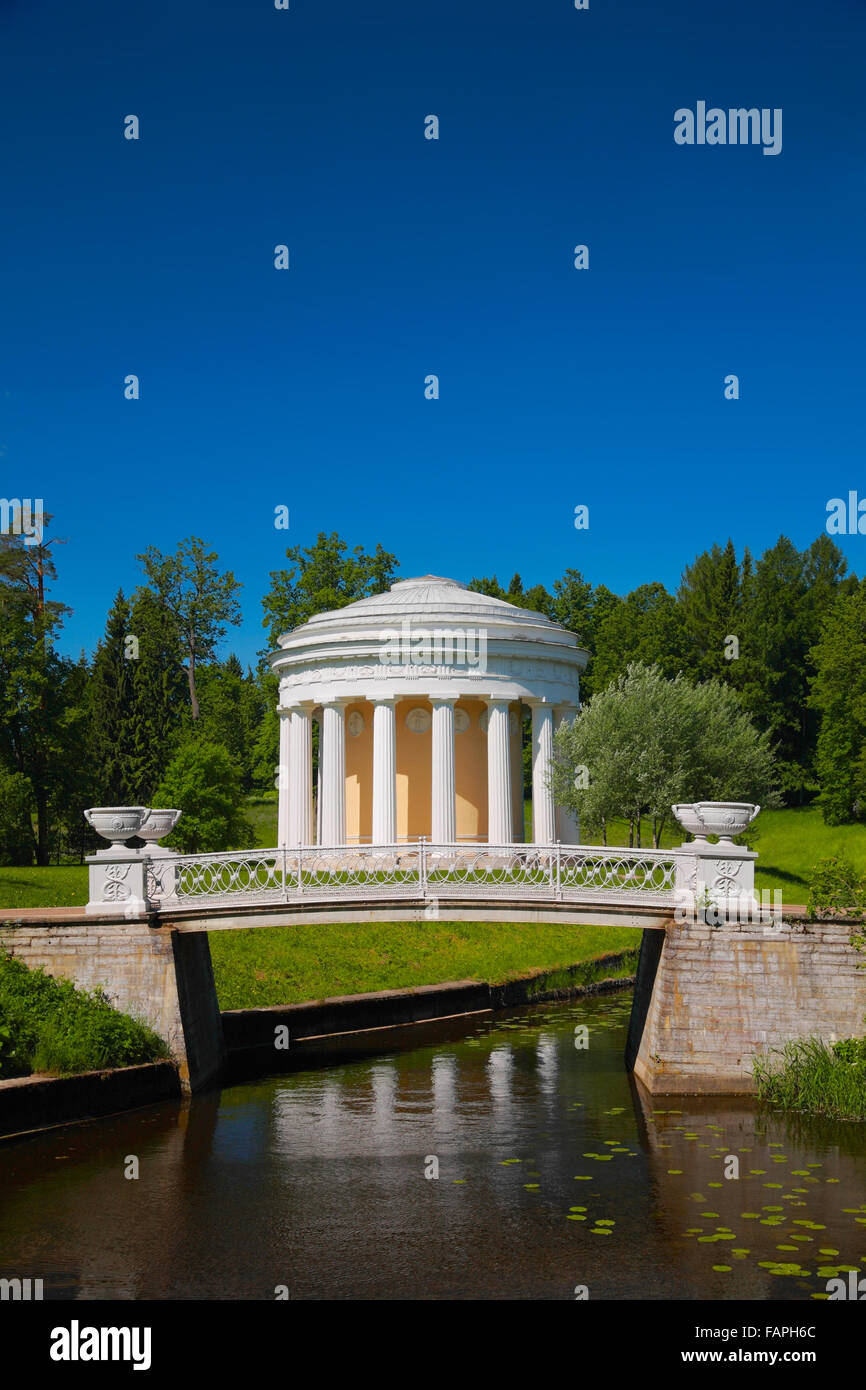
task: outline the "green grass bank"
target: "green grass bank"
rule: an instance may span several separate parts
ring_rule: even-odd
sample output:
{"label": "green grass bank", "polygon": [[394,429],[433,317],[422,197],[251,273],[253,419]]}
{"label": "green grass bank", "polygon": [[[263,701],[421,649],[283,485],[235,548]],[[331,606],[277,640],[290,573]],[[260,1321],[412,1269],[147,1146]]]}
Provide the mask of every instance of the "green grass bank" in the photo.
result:
{"label": "green grass bank", "polygon": [[492,923],[425,923],[331,924],[214,932],[209,935],[218,999],[223,1010],[314,1001],[342,995],[400,989],[464,979],[500,984],[541,970],[552,971],[586,963],[586,984],[597,978],[591,968],[600,956],[625,952],[630,954],[618,969],[603,968],[604,977],[634,973],[641,933],[632,928]]}
{"label": "green grass bank", "polygon": [[30,970],[20,962],[0,954],[0,1080],[37,1072],[65,1074],[137,1065],[169,1058],[168,1046],[150,1029],[113,1008],[101,993],[78,990],[71,982],[52,977],[39,970]]}
{"label": "green grass bank", "polygon": [[796,1110],[835,1119],[865,1121],[866,1117],[866,1039],[847,1039],[830,1045],[818,1038],[792,1040],[783,1047],[755,1059],[753,1066],[759,1097],[769,1104],[788,1110]]}

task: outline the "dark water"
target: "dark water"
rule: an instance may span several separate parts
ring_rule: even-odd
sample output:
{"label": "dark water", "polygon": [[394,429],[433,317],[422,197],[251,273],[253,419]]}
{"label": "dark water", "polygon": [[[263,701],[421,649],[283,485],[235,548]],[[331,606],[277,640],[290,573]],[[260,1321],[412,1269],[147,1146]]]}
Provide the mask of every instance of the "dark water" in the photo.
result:
{"label": "dark water", "polygon": [[[276,1286],[286,1284],[291,1298],[574,1299],[576,1286],[586,1285],[592,1299],[810,1299],[840,1267],[866,1271],[866,1127],[789,1119],[742,1100],[652,1100],[629,1080],[621,1063],[631,997],[617,994],[411,1031],[413,1050],[231,1087],[188,1104],[169,1104],[0,1147],[0,1276],[43,1277],[46,1298],[273,1299]],[[740,1180],[725,1179],[725,1161],[731,1154],[739,1160]],[[575,1026],[588,1025],[588,1049],[575,1048]],[[139,1159],[139,1180],[123,1177],[129,1155]]]}

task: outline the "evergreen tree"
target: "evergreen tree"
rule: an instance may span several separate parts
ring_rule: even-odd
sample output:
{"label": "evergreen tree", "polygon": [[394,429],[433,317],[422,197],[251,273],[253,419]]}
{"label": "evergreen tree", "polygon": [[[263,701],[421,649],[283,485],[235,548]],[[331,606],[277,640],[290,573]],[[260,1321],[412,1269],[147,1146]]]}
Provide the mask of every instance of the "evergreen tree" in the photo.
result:
{"label": "evergreen tree", "polygon": [[130,634],[130,606],[120,589],[107,617],[105,632],[94,653],[87,693],[88,737],[96,804],[110,806],[135,804],[133,707],[134,703],[134,664],[126,639]]}
{"label": "evergreen tree", "polygon": [[0,760],[9,772],[17,773],[29,783],[36,824],[32,851],[38,865],[48,865],[52,846],[52,810],[58,805],[58,775],[77,772],[78,746],[68,738],[75,721],[67,707],[74,676],[74,663],[60,657],[55,648],[56,634],[68,607],[47,597],[48,585],[57,577],[51,550],[56,541],[43,539],[51,517],[46,513],[40,517],[40,534],[33,545],[26,545],[24,535],[0,533]]}
{"label": "evergreen tree", "polygon": [[821,788],[818,800],[825,822],[832,825],[866,818],[866,579],[852,592],[840,594],[824,614],[819,639],[809,656],[815,666],[809,707],[820,716],[820,730],[817,740],[816,766]]}
{"label": "evergreen tree", "polygon": [[225,663],[214,663],[202,669],[199,680],[201,736],[224,747],[229,753],[239,773],[244,791],[250,791],[256,779],[256,744],[260,725],[264,716],[264,698],[251,672],[245,677],[240,661],[232,653]]}
{"label": "evergreen tree", "polygon": [[142,589],[136,596],[129,617],[130,632],[138,641],[138,658],[130,663],[132,668],[131,735],[129,741],[129,763],[128,784],[133,804],[150,804],[178,741],[188,706],[185,675],[181,661],[181,642],[173,616],[148,589]]}
{"label": "evergreen tree", "polygon": [[748,581],[744,609],[744,641],[741,645],[739,677],[744,703],[758,726],[768,732],[777,751],[786,800],[803,803],[815,779],[815,752],[818,734],[817,713],[809,704],[810,680],[815,671],[809,654],[818,637],[822,620],[838,594],[849,591],[844,557],[828,536],[821,537],[802,553],[784,536],[762,555]]}
{"label": "evergreen tree", "polygon": [[733,649],[729,641],[730,636],[742,642],[744,611],[740,568],[733,544],[729,537],[724,549],[715,544],[684,570],[678,594],[686,643],[689,669],[700,681],[716,676],[730,681],[737,668],[734,660],[726,654],[726,649]]}
{"label": "evergreen tree", "polygon": [[685,641],[680,610],[674,597],[658,582],[640,586],[610,610],[599,626],[596,635],[596,650],[592,670],[592,694],[602,690],[612,681],[624,675],[630,665],[635,662],[657,666],[664,676],[675,676],[684,666]]}

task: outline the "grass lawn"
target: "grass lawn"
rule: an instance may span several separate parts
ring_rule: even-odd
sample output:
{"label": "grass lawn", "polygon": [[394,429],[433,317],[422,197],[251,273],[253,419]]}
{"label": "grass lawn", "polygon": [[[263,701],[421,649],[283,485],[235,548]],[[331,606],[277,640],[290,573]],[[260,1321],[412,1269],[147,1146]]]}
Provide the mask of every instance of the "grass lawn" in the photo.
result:
{"label": "grass lawn", "polygon": [[770,810],[761,813],[755,823],[760,833],[754,846],[758,854],[755,869],[755,882],[758,889],[782,889],[784,903],[806,903],[810,871],[818,861],[834,854],[845,854],[861,872],[866,872],[866,826],[850,825],[831,827],[824,824],[819,811],[811,808]]}
{"label": "grass lawn", "polygon": [[278,794],[276,790],[271,792],[261,793],[247,799],[244,809],[244,816],[251,824],[255,833],[257,847],[266,848],[276,846],[278,829]]}
{"label": "grass lawn", "polygon": [[587,977],[634,973],[636,956],[618,969],[591,969],[598,955],[638,950],[641,932],[633,928],[491,923],[428,923],[334,924],[212,932],[209,936],[219,1003],[223,1009],[294,1003],[339,995],[403,988],[460,979],[500,983],[540,970],[587,963]]}
{"label": "grass lawn", "polygon": [[86,865],[75,866],[25,867],[0,867],[0,910],[12,908],[35,908],[49,906],[74,906],[87,904],[88,896],[88,869]]}

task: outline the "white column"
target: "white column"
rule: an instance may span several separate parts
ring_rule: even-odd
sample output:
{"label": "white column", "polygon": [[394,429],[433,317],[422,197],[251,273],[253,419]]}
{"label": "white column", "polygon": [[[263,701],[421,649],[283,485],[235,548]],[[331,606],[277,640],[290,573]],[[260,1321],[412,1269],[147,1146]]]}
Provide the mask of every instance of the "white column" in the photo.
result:
{"label": "white column", "polygon": [[291,752],[290,757],[289,842],[293,846],[310,845],[312,836],[312,704],[307,702],[294,708],[292,714]]}
{"label": "white column", "polygon": [[373,780],[372,841],[373,845],[392,844],[396,842],[396,701],[392,699],[375,699],[374,704],[373,733]]}
{"label": "white column", "polygon": [[282,708],[278,710],[279,724],[278,804],[278,847],[283,848],[289,844],[290,759],[291,723],[291,710]]}
{"label": "white column", "polygon": [[435,844],[449,844],[456,841],[455,731],[454,698],[431,698],[432,718],[431,835]]}
{"label": "white column", "polygon": [[346,840],[345,735],[345,701],[335,701],[322,705],[320,764],[322,771],[321,788],[322,804],[321,812],[322,844],[329,846],[344,845]]}
{"label": "white column", "polygon": [[534,844],[552,844],[555,840],[555,809],[552,790],[546,784],[553,752],[553,706],[539,701],[532,701],[532,761],[533,777],[532,781],[533,839]]}
{"label": "white column", "polygon": [[[555,810],[556,830],[556,837],[564,844],[580,844],[580,824],[579,817],[561,806],[556,806]],[[572,723],[579,711],[576,705],[566,704],[554,706],[554,733],[558,730],[563,723]]]}
{"label": "white column", "polygon": [[512,840],[512,817],[510,771],[509,701],[499,699],[487,699],[488,721],[487,744],[488,768],[488,842],[494,844],[510,844]]}
{"label": "white column", "polygon": [[509,717],[509,723],[513,716],[517,722],[517,733],[511,737],[511,780],[512,802],[512,830],[514,841],[519,843],[525,841],[525,822],[524,809],[522,739],[522,703],[517,702]]}

